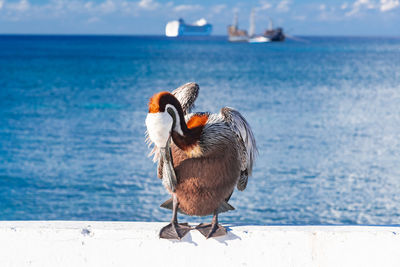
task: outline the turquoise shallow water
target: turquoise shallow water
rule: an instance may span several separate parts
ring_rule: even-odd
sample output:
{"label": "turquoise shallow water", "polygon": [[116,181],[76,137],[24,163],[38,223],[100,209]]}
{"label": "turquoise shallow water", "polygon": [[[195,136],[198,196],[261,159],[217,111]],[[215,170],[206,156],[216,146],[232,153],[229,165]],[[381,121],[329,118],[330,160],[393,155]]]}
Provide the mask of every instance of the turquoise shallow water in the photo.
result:
{"label": "turquoise shallow water", "polygon": [[[291,41],[267,44],[231,44],[219,36],[208,39],[167,39],[162,37],[73,36],[0,36],[0,220],[108,220],[167,221],[170,217],[170,211],[162,210],[158,206],[169,197],[156,177],[156,167],[146,155],[149,151],[144,142],[145,120],[148,99],[154,92],[173,89],[186,82],[196,81],[201,87],[196,110],[218,112],[222,106],[232,106],[241,111],[253,128],[260,153],[246,191],[234,193],[230,202],[237,210],[221,216],[221,222],[264,224],[399,224],[400,204],[400,38],[362,38],[304,37],[304,42]],[[182,217],[183,220],[199,221],[202,219]]]}

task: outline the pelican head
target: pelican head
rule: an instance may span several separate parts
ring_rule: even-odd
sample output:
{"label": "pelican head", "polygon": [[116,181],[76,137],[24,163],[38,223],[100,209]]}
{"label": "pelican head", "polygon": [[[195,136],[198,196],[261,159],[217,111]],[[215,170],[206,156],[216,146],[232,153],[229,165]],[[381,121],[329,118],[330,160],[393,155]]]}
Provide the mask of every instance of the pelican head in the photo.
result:
{"label": "pelican head", "polygon": [[167,146],[167,142],[173,130],[183,136],[181,123],[184,122],[183,111],[181,105],[175,96],[168,92],[160,92],[151,97],[149,103],[149,112],[147,116],[145,121],[147,129],[148,134],[150,139],[156,146],[161,148]]}

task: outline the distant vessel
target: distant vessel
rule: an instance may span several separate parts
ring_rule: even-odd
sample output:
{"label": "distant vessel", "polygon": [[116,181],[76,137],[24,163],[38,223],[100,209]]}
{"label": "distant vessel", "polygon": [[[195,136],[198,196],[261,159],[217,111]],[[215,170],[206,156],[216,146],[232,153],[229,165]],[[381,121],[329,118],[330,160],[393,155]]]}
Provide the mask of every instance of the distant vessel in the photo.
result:
{"label": "distant vessel", "polygon": [[249,36],[248,42],[251,43],[263,43],[270,42],[270,39],[264,36],[260,35],[255,35],[255,13],[254,9],[252,9],[250,17],[250,21]]}
{"label": "distant vessel", "polygon": [[271,18],[269,18],[269,26],[267,30],[265,31],[263,36],[270,39],[272,41],[284,41],[285,39],[286,38],[284,32],[283,34],[283,29],[279,27],[274,29],[273,27],[273,23]]}
{"label": "distant vessel", "polygon": [[246,30],[240,30],[238,27],[238,17],[237,13],[235,13],[234,20],[233,24],[228,26],[228,40],[231,42],[247,42],[249,38]]}
{"label": "distant vessel", "polygon": [[269,28],[261,35],[255,35],[255,12],[253,8],[250,17],[250,22],[249,33],[245,30],[239,30],[238,25],[237,12],[235,15],[233,24],[228,26],[228,40],[231,42],[239,42],[260,43],[264,43],[274,41],[285,41],[285,36],[282,28],[273,28],[272,20],[269,17]]}
{"label": "distant vessel", "polygon": [[166,36],[170,37],[187,36],[207,36],[211,34],[212,30],[212,25],[208,23],[207,22],[204,18],[203,18],[193,23],[195,24],[186,24],[183,19],[168,22],[166,26],[165,31]]}
{"label": "distant vessel", "polygon": [[264,43],[272,41],[268,38],[260,35],[261,36],[254,36],[248,39],[248,42],[251,43]]}

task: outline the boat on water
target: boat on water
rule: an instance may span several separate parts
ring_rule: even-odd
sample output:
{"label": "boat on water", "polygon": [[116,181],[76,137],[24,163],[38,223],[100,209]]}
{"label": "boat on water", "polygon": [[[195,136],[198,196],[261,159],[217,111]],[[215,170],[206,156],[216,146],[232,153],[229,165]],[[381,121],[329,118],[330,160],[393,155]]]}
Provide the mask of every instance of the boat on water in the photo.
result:
{"label": "boat on water", "polygon": [[286,37],[284,33],[283,34],[283,30],[281,27],[275,28],[273,27],[273,23],[271,18],[269,18],[269,25],[268,29],[264,32],[263,36],[270,39],[272,41],[284,41]]}
{"label": "boat on water", "polygon": [[255,36],[248,39],[248,42],[251,43],[264,43],[272,41],[268,38],[264,36],[260,36],[262,35],[258,36]]}
{"label": "boat on water", "polygon": [[250,21],[249,36],[248,42],[251,43],[263,43],[270,42],[270,39],[262,35],[256,35],[255,32],[255,11],[256,10],[252,9],[250,17]]}
{"label": "boat on water", "polygon": [[252,9],[250,17],[250,22],[249,33],[245,30],[239,30],[238,24],[237,13],[235,13],[234,22],[233,24],[228,26],[228,40],[231,42],[238,42],[259,43],[263,43],[279,41],[285,41],[285,36],[282,28],[273,28],[273,24],[271,19],[269,17],[269,26],[267,30],[263,34],[259,35],[255,34],[255,11],[256,10]]}
{"label": "boat on water", "polygon": [[243,30],[239,29],[238,24],[238,16],[236,12],[235,14],[233,24],[228,26],[228,40],[231,42],[247,42],[249,38],[246,30]]}
{"label": "boat on water", "polygon": [[182,19],[171,21],[167,23],[165,29],[165,33],[167,37],[190,36],[208,36],[211,34],[212,30],[212,25],[209,23],[203,18],[193,23],[195,24],[188,24]]}

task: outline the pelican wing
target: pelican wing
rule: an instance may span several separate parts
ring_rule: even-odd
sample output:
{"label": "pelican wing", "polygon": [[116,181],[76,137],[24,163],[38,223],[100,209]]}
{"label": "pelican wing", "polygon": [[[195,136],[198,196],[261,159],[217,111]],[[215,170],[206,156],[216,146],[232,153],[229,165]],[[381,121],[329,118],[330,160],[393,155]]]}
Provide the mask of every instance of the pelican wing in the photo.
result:
{"label": "pelican wing", "polygon": [[181,105],[183,109],[184,115],[185,115],[191,111],[194,107],[194,103],[197,97],[199,92],[199,87],[197,83],[191,82],[192,83],[187,83],[179,87],[173,91],[172,92],[173,95],[177,98]]}
{"label": "pelican wing", "polygon": [[239,112],[232,108],[223,107],[220,112],[225,121],[236,135],[239,146],[240,155],[241,161],[241,174],[238,182],[237,187],[242,192],[246,187],[249,175],[251,175],[253,166],[257,152],[256,143],[255,139],[249,124],[245,119]]}

